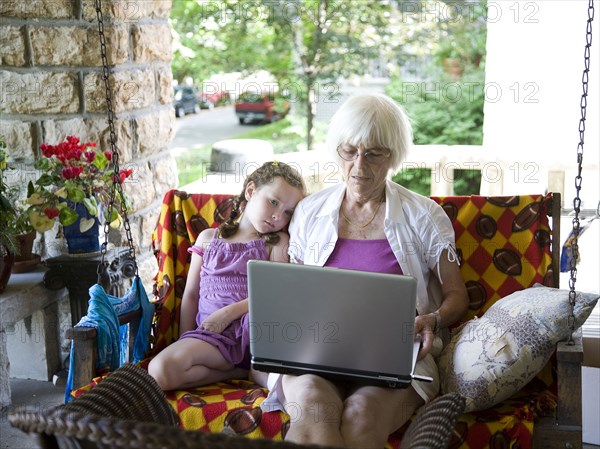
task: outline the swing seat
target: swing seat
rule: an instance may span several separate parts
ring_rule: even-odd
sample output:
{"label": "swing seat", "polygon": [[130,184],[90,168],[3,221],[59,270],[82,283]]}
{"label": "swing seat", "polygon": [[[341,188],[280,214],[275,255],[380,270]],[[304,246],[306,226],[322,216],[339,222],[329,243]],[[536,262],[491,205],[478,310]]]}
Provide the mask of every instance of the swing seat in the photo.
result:
{"label": "swing seat", "polygon": [[[457,249],[462,262],[461,271],[469,293],[470,308],[463,322],[482,316],[499,299],[539,284],[558,288],[559,264],[560,194],[550,193],[545,195],[526,195],[507,197],[459,196],[431,198],[442,206],[451,220],[456,234]],[[581,447],[581,364],[583,357],[581,335],[576,333],[574,345],[559,343],[554,354],[536,377],[509,397],[485,409],[462,414],[457,421],[448,447],[469,449],[503,447],[536,448]],[[190,194],[172,189],[165,195],[158,224],[152,237],[159,269],[154,288],[156,310],[153,326],[151,355],[139,365],[145,368],[151,357],[177,339],[179,334],[179,313],[190,257],[186,251],[203,229],[217,226],[230,210],[230,195]],[[282,412],[262,413],[260,406],[269,391],[247,380],[232,380],[207,386],[169,392],[165,395],[178,416],[179,426],[185,429],[214,433],[225,429],[250,438],[283,439],[293,417]],[[95,377],[90,384],[88,373],[94,369],[87,366],[79,367],[73,384],[86,385],[71,393],[77,398],[104,380],[105,376]],[[94,360],[93,328],[86,336],[80,335],[74,339],[75,353],[87,351],[86,355],[79,354],[78,360],[89,362]],[[398,449],[410,422],[390,436],[386,448]],[[448,375],[440,365],[441,378]]]}

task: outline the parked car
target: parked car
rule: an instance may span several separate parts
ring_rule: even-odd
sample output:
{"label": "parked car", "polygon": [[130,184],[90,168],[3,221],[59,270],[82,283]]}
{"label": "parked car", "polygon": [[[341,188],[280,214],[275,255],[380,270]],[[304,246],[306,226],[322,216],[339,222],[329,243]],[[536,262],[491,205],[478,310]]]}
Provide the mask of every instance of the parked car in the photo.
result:
{"label": "parked car", "polygon": [[198,99],[198,93],[196,88],[189,86],[178,86],[174,88],[174,95],[173,104],[175,109],[176,117],[183,117],[187,113],[199,113],[201,108]]}
{"label": "parked car", "polygon": [[240,124],[255,122],[261,122],[270,123],[285,117],[289,111],[289,103],[281,97],[277,97],[271,94],[267,95],[249,92],[245,92],[239,96],[235,104],[235,112],[239,120]]}
{"label": "parked car", "polygon": [[229,103],[229,93],[225,91],[218,91],[216,92],[199,92],[198,96],[200,107],[203,109],[211,109],[216,106],[220,106]]}

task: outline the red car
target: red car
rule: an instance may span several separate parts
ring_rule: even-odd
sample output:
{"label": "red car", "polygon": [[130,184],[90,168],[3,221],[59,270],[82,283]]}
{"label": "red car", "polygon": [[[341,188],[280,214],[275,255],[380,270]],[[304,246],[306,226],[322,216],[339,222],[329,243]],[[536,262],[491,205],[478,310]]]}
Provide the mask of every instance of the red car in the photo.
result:
{"label": "red car", "polygon": [[211,109],[215,107],[220,105],[229,103],[229,96],[228,92],[222,91],[218,91],[214,92],[210,91],[202,91],[198,93],[198,99],[201,109]]}
{"label": "red car", "polygon": [[285,117],[289,111],[289,103],[280,97],[278,98],[272,95],[265,95],[249,92],[245,92],[239,96],[235,104],[235,112],[240,124],[255,122],[263,122],[270,123]]}

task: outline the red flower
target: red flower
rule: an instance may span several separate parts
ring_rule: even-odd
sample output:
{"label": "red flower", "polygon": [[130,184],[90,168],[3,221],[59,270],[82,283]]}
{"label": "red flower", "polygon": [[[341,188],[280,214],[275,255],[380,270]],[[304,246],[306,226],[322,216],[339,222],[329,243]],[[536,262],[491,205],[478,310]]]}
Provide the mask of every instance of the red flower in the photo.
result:
{"label": "red flower", "polygon": [[59,210],[55,208],[45,208],[44,210],[44,214],[50,219],[52,219],[58,216],[59,214]]}
{"label": "red flower", "polygon": [[[65,140],[55,145],[44,143],[40,146],[40,159],[34,164],[35,168],[44,171],[43,182],[36,182],[35,192],[39,197],[32,206],[36,213],[52,219],[61,219],[63,215],[56,206],[60,196],[80,194],[93,195],[102,205],[106,202],[114,184],[123,182],[133,173],[133,169],[124,169],[116,172],[109,162],[113,160],[113,151],[101,149],[95,142],[81,142],[77,136],[67,136]],[[118,196],[115,201],[119,202],[125,198]],[[96,157],[100,155],[100,160]]]}
{"label": "red flower", "polygon": [[52,156],[53,152],[53,147],[49,146],[49,145],[45,143],[40,146],[40,149],[43,155],[48,158]]}
{"label": "red flower", "polygon": [[133,170],[131,169],[121,169],[119,175],[120,183],[123,183],[126,178],[130,176],[133,172]]}
{"label": "red flower", "polygon": [[93,160],[94,161],[96,154],[94,151],[86,151],[84,154],[85,157],[88,163],[88,164],[92,164]]}
{"label": "red flower", "polygon": [[73,179],[78,177],[83,171],[83,167],[74,167],[66,166],[68,167],[64,167],[61,171],[63,178],[68,179]]}

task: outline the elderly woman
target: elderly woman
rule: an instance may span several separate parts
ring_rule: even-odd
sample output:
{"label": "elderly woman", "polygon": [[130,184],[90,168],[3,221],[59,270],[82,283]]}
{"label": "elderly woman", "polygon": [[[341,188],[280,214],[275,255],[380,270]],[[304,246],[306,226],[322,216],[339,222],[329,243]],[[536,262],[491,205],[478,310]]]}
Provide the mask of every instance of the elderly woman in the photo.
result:
{"label": "elderly woman", "polygon": [[415,372],[435,379],[433,383],[413,381],[411,387],[397,390],[359,384],[338,383],[310,374],[298,376],[269,374],[270,395],[262,406],[266,409],[293,407],[294,412],[286,440],[304,443],[314,443],[339,447],[383,448],[389,435],[402,426],[418,407],[435,397],[439,390],[439,375],[433,355],[441,349],[441,341],[435,334],[463,316],[468,304],[466,289],[459,273],[452,226],[442,208],[432,201],[388,180],[388,175],[398,170],[412,142],[412,131],[407,116],[397,104],[384,95],[370,94],[351,97],[332,118],[327,139],[327,148],[338,155],[345,181],[307,197],[298,204],[290,226],[290,257],[293,262],[321,266],[411,275],[418,279],[417,298],[418,315],[415,320],[415,333],[420,335],[423,342]]}

